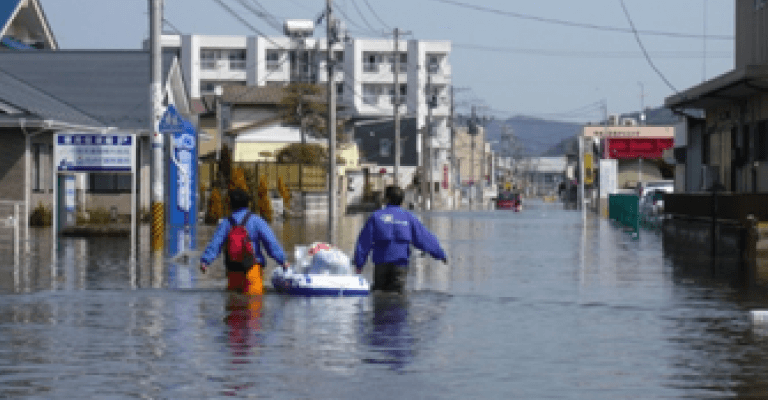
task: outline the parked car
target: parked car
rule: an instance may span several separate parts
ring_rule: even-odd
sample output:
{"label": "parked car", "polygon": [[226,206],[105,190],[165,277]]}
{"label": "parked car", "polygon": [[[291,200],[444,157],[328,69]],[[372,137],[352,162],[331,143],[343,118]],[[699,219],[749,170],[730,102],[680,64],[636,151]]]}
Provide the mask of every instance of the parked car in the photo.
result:
{"label": "parked car", "polygon": [[662,213],[664,204],[663,199],[663,194],[668,192],[658,189],[656,189],[646,191],[644,195],[639,199],[639,204],[638,209],[639,213],[649,215],[657,215]]}
{"label": "parked car", "polygon": [[645,190],[643,196],[639,197],[638,210],[639,216],[642,222],[646,225],[658,226],[664,217],[664,194],[673,192],[668,187],[664,186],[656,186],[658,187]]}
{"label": "parked car", "polygon": [[661,180],[659,181],[654,181],[642,182],[638,184],[638,195],[641,199],[649,191],[653,190],[657,190],[662,191],[666,193],[674,193],[674,182],[670,180]]}
{"label": "parked car", "polygon": [[518,212],[522,210],[522,197],[520,193],[516,192],[506,191],[502,191],[496,199],[496,209],[509,209]]}

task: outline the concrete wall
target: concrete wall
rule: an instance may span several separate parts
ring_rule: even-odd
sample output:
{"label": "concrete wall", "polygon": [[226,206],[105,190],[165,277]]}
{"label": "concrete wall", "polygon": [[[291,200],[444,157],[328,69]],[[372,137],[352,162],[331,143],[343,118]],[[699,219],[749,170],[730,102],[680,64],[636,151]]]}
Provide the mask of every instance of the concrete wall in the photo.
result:
{"label": "concrete wall", "polygon": [[735,7],[736,20],[735,27],[736,38],[735,43],[735,66],[738,68],[748,65],[763,64],[768,62],[768,37],[765,33],[768,28],[768,4],[760,0],[735,0]]}
{"label": "concrete wall", "polygon": [[21,201],[25,200],[24,191],[24,187],[25,181],[24,176],[25,164],[24,160],[25,146],[25,140],[22,132],[17,129],[0,129],[0,135],[2,138],[2,146],[0,146],[0,200],[6,200]]}

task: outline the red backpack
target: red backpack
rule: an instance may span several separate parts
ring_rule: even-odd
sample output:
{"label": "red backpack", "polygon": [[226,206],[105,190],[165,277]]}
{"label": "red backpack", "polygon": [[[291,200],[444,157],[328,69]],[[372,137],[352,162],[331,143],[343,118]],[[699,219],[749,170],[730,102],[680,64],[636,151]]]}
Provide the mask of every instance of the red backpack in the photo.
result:
{"label": "red backpack", "polygon": [[228,217],[231,227],[226,239],[226,256],[228,263],[234,263],[241,264],[244,270],[248,270],[256,263],[255,254],[252,241],[245,227],[245,225],[251,216],[251,213],[246,213],[241,224],[238,224],[232,216]]}

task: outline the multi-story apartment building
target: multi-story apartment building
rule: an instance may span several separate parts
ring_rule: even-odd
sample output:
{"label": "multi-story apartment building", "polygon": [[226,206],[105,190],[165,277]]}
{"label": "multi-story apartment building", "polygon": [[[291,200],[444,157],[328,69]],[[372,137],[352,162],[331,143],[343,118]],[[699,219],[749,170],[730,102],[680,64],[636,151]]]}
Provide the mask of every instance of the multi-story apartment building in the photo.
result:
{"label": "multi-story apartment building", "polygon": [[[214,94],[217,86],[236,84],[252,86],[284,85],[292,82],[303,81],[324,84],[328,79],[326,66],[327,46],[325,39],[317,39],[304,35],[273,37],[249,36],[170,35],[163,35],[163,47],[177,48],[192,99]],[[451,70],[449,59],[452,44],[448,41],[401,40],[398,44],[400,69],[398,77],[401,97],[400,115],[415,117],[421,129],[425,127],[428,114],[428,93],[435,97],[433,112],[433,169],[440,172],[449,157],[450,135],[449,129]],[[354,122],[362,120],[392,118],[394,111],[394,58],[395,42],[391,39],[352,39],[332,45],[331,50],[336,61],[335,78],[338,102],[345,107],[342,115]]]}

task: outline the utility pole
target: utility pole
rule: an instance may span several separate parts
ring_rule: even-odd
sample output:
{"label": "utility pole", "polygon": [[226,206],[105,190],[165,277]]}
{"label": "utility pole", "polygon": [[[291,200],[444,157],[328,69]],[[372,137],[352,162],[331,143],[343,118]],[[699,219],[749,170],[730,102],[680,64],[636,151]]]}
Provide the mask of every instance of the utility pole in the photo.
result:
{"label": "utility pole", "polygon": [[151,120],[152,174],[152,202],[151,207],[152,215],[151,238],[151,251],[159,252],[164,248],[165,218],[165,206],[164,202],[165,186],[164,161],[165,155],[164,138],[159,131],[159,123],[162,116],[162,93],[161,88],[162,66],[161,61],[162,45],[161,41],[162,13],[162,0],[149,0],[150,22],[150,47],[151,81],[150,88]]}
{"label": "utility pole", "polygon": [[400,118],[399,114],[400,98],[399,80],[400,66],[399,43],[399,38],[400,32],[398,28],[394,28],[394,32],[393,73],[394,79],[393,98],[393,102],[395,141],[395,154],[394,171],[393,184],[399,187],[399,172],[401,151],[400,132]]}
{"label": "utility pole", "polygon": [[326,0],[327,7],[326,14],[327,36],[327,71],[328,75],[327,86],[328,112],[329,156],[329,194],[328,235],[329,243],[335,244],[337,204],[336,159],[336,95],[334,73],[334,62],[332,48],[336,37],[333,17],[332,14],[332,0]]}
{"label": "utility pole", "polygon": [[455,194],[456,186],[456,174],[455,167],[456,169],[455,154],[455,123],[454,119],[455,107],[455,103],[454,99],[455,93],[455,89],[453,85],[451,85],[451,97],[449,122],[450,124],[450,169],[449,167],[450,173],[449,179],[451,183],[449,193],[451,197],[451,203],[454,209],[457,208],[457,204],[453,204],[456,198]]}
{"label": "utility pole", "polygon": [[472,185],[471,190],[469,196],[469,200],[470,210],[473,209],[476,188],[475,175],[475,166],[476,138],[478,132],[476,112],[476,107],[472,106],[471,116],[469,122],[468,131],[472,137],[471,140],[471,162],[470,160],[471,173],[470,171]]}
{"label": "utility pole", "polygon": [[393,184],[399,187],[399,170],[401,158],[401,135],[399,108],[401,104],[400,95],[400,86],[399,82],[400,66],[400,58],[399,41],[401,35],[410,35],[411,31],[402,31],[398,28],[393,29],[393,37],[394,41],[392,61],[393,75],[393,112],[395,145],[395,149],[393,177]]}
{"label": "utility pole", "polygon": [[429,199],[429,210],[433,209],[434,205],[434,199],[433,164],[432,143],[433,133],[432,111],[436,104],[436,99],[433,93],[431,78],[431,74],[428,67],[427,69],[427,108],[428,112],[427,119],[427,147],[426,151],[427,157],[428,174],[427,174],[429,189],[428,187]]}

